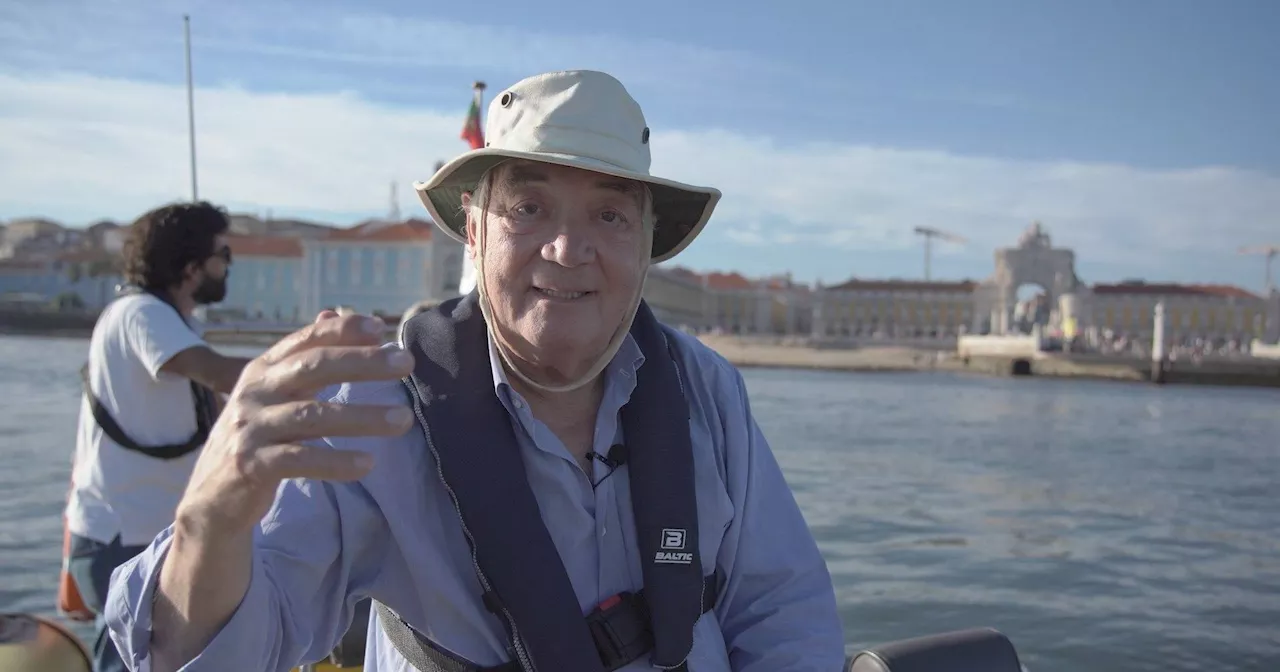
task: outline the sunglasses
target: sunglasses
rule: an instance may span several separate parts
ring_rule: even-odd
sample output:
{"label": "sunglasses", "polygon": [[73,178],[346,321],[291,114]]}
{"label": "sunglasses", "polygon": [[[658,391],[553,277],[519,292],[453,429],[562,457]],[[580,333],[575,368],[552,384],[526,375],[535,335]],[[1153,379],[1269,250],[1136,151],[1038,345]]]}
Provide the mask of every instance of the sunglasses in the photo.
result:
{"label": "sunglasses", "polygon": [[231,264],[232,260],[232,252],[229,246],[225,245],[215,251],[210,257],[221,257],[227,264]]}

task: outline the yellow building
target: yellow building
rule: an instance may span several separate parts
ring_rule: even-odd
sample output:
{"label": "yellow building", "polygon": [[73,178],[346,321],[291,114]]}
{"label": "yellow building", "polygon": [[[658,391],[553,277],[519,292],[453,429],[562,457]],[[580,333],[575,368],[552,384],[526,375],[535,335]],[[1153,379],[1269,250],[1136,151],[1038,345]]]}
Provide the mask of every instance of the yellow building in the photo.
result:
{"label": "yellow building", "polygon": [[[990,308],[978,314],[983,286],[973,281],[946,282],[852,279],[839,285],[810,287],[792,282],[789,275],[752,279],[735,272],[699,273],[678,267],[652,268],[643,295],[660,320],[675,326],[745,335],[801,335],[821,339],[862,338],[951,338],[975,329],[974,325],[988,323]],[[1107,331],[1118,336],[1143,339],[1151,337],[1155,303],[1165,302],[1169,337],[1174,342],[1198,338],[1248,340],[1267,337],[1267,300],[1235,286],[1128,283],[1081,286],[1059,297],[1039,296],[1050,332],[1069,332],[1069,336]],[[1273,327],[1280,314],[1271,317]]]}
{"label": "yellow building", "polygon": [[862,337],[871,336],[896,337],[949,337],[957,335],[972,319],[974,283],[970,281],[956,282],[924,282],[897,280],[864,280],[854,279],[838,285],[820,288],[814,298],[814,337]]}
{"label": "yellow building", "polygon": [[1158,302],[1164,301],[1168,336],[1174,342],[1190,338],[1262,338],[1266,319],[1266,300],[1239,287],[1219,285],[1192,285],[1127,282],[1119,284],[1099,284],[1092,287],[1088,299],[1090,318],[1095,327],[1121,335],[1146,338],[1152,334],[1154,309]]}
{"label": "yellow building", "polygon": [[700,331],[709,328],[709,314],[707,307],[709,296],[704,285],[704,279],[696,274],[678,267],[666,268],[655,266],[650,269],[644,286],[643,297],[658,319],[671,326],[691,328]]}
{"label": "yellow building", "polygon": [[750,279],[738,273],[699,273],[679,267],[656,267],[650,270],[643,297],[659,319],[674,326],[685,326],[699,331],[714,330],[738,334],[783,335],[809,332],[811,321],[811,288],[792,282],[789,275]]}

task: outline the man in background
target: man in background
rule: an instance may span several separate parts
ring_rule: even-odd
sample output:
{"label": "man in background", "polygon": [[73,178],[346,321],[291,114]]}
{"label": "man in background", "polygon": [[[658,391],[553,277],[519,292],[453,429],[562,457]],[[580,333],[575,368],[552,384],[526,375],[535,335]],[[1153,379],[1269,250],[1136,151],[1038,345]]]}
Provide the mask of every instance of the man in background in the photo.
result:
{"label": "man in background", "polygon": [[[90,340],[88,362],[82,372],[84,386],[66,523],[70,539],[66,568],[88,610],[101,615],[112,571],[142,550],[158,534],[169,525],[219,407],[214,392],[230,394],[247,360],[223,356],[213,351],[203,339],[201,326],[192,317],[195,307],[223,300],[232,256],[225,237],[230,227],[225,213],[204,202],[167,205],[142,215],[132,226],[124,252],[125,287],[120,296],[102,311]],[[100,616],[94,650],[94,672],[114,672],[126,670]]]}

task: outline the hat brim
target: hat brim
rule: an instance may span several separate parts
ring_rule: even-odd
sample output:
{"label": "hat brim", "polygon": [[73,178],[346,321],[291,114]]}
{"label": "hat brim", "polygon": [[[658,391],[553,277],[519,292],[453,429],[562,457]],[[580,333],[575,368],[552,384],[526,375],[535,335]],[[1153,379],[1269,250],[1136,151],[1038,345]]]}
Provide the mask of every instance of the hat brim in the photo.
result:
{"label": "hat brim", "polygon": [[465,230],[466,216],[461,206],[461,193],[474,191],[481,176],[488,170],[506,160],[518,159],[582,169],[645,183],[650,188],[657,222],[654,232],[651,256],[652,263],[658,263],[673,257],[688,246],[704,228],[721,196],[721,192],[713,188],[695,186],[624,170],[606,162],[563,154],[525,152],[483,147],[466,153],[445,164],[428,182],[415,182],[414,186],[423,204],[439,227],[452,238],[464,244],[468,241]]}

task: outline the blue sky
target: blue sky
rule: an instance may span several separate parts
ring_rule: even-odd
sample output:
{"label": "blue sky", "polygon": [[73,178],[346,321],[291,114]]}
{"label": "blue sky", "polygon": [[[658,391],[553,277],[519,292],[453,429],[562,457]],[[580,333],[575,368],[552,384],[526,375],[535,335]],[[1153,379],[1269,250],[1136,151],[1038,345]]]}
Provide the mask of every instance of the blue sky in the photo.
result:
{"label": "blue sky", "polygon": [[965,236],[967,245],[935,245],[935,278],[984,278],[992,272],[992,252],[1039,218],[1058,244],[1075,248],[1081,277],[1091,283],[1129,278],[1261,286],[1262,259],[1236,255],[1238,246],[1280,242],[1280,3],[1262,0],[1211,3],[1169,0],[1153,3],[973,1],[807,3],[650,1],[625,5],[574,0],[438,3],[263,0],[255,3],[61,0],[0,5],[0,219],[40,214],[78,225],[104,217],[127,221],[152,205],[189,195],[181,14],[192,14],[201,195],[235,210],[300,216],[343,224],[387,212],[391,181],[398,182],[401,212],[425,215],[409,185],[427,177],[434,163],[466,149],[458,135],[474,78],[497,88],[539,71],[583,66],[618,76],[641,103],[654,131],[654,172],[723,189],[724,202],[704,235],[677,260],[685,265],[758,274],[791,271],[799,280],[921,276],[923,251],[911,227],[927,224]]}

